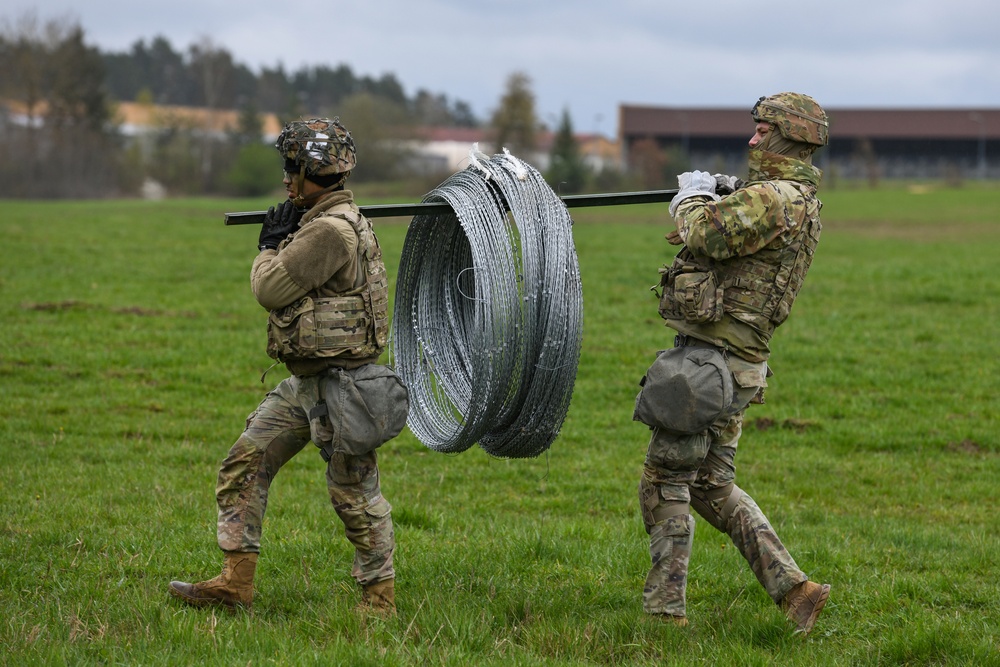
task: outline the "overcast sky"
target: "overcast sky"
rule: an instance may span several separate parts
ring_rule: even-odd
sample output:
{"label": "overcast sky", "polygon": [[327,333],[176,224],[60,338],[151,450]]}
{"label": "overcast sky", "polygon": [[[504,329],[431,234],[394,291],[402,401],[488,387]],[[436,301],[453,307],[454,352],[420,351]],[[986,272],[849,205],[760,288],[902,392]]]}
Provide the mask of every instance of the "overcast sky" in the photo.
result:
{"label": "overcast sky", "polygon": [[1000,3],[995,0],[840,0],[836,2],[717,0],[682,2],[664,0],[330,0],[323,2],[279,2],[275,0],[16,0],[5,2],[0,16],[8,26],[29,11],[42,20],[67,18],[81,23],[88,43],[105,51],[126,51],[137,41],[164,35],[179,53],[206,39],[255,71],[282,63],[288,72],[303,66],[348,64],[357,76],[394,74],[410,96],[420,88],[468,102],[483,121],[497,105],[509,74],[521,70],[531,78],[539,119],[552,125],[566,107],[578,132],[616,133],[619,103],[750,108],[757,97],[786,90],[805,91],[827,107],[1000,107]]}

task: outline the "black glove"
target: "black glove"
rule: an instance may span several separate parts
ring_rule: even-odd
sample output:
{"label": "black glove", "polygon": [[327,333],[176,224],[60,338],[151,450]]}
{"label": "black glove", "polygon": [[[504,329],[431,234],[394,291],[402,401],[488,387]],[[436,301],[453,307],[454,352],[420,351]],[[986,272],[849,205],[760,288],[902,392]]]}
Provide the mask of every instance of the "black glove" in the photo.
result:
{"label": "black glove", "polygon": [[743,187],[745,183],[743,180],[736,177],[723,174],[714,174],[716,181],[716,193],[722,196],[728,195]]}
{"label": "black glove", "polygon": [[258,250],[276,249],[280,242],[295,230],[304,212],[296,207],[289,199],[276,206],[269,207],[264,218],[259,238]]}

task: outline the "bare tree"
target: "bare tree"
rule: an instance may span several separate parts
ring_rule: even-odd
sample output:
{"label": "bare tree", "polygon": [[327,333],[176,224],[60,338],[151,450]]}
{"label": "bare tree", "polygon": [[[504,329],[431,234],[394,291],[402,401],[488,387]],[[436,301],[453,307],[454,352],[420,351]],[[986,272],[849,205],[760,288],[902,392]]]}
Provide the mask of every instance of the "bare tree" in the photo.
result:
{"label": "bare tree", "polygon": [[667,162],[665,153],[652,138],[645,138],[636,142],[630,151],[630,167],[638,176],[644,189],[654,189],[663,187],[665,170]]}
{"label": "bare tree", "polygon": [[[112,105],[104,87],[103,65],[99,52],[85,44],[83,31],[79,24],[66,20],[50,20],[42,25],[34,13],[25,13],[13,24],[5,23],[0,38],[0,71],[4,72],[0,93],[18,106],[4,120],[6,126],[0,146],[0,196],[55,196],[74,197],[113,192],[116,188],[117,155]],[[59,182],[59,187],[53,193],[52,182]]]}
{"label": "bare tree", "polygon": [[406,109],[393,101],[364,92],[349,96],[332,115],[338,115],[349,130],[356,144],[358,159],[358,165],[351,179],[358,181],[392,180],[406,172],[411,158],[410,150],[405,146],[410,134]]}

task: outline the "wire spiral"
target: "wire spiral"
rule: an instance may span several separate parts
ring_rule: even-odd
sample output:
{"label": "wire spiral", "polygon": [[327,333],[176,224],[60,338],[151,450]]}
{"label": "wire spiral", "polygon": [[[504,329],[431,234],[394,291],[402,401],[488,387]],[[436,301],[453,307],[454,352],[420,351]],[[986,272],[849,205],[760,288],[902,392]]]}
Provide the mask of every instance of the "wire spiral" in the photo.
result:
{"label": "wire spiral", "polygon": [[490,455],[508,458],[534,457],[547,450],[557,435],[568,410],[577,371],[582,338],[582,288],[569,215],[565,205],[534,168],[507,152],[492,156],[470,152],[470,167],[454,174],[423,198],[424,202],[447,202],[455,213],[413,216],[405,238],[397,277],[391,345],[392,365],[411,391],[408,427],[427,448],[442,452],[460,452],[477,443]]}

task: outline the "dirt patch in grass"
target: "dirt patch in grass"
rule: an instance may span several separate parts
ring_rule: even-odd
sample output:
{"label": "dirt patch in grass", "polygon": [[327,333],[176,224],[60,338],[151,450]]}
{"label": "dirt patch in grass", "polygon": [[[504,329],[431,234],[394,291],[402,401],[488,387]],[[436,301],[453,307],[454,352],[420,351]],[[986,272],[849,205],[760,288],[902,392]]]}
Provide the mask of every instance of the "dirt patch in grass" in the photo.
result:
{"label": "dirt patch in grass", "polygon": [[174,312],[151,309],[134,306],[112,307],[75,300],[66,300],[55,302],[25,303],[20,305],[23,310],[50,312],[58,312],[76,310],[96,310],[118,314],[133,315],[143,317],[156,317],[161,316],[195,318],[198,314],[190,311]]}
{"label": "dirt patch in grass", "polygon": [[965,439],[959,442],[949,442],[946,446],[946,450],[956,453],[975,455],[983,455],[989,453],[988,450],[978,443],[969,439]]}
{"label": "dirt patch in grass", "polygon": [[802,433],[812,429],[818,428],[818,423],[808,420],[786,419],[779,422],[770,418],[759,418],[747,422],[747,426],[754,428],[759,431],[766,431],[777,428],[788,430],[793,430],[799,433]]}

